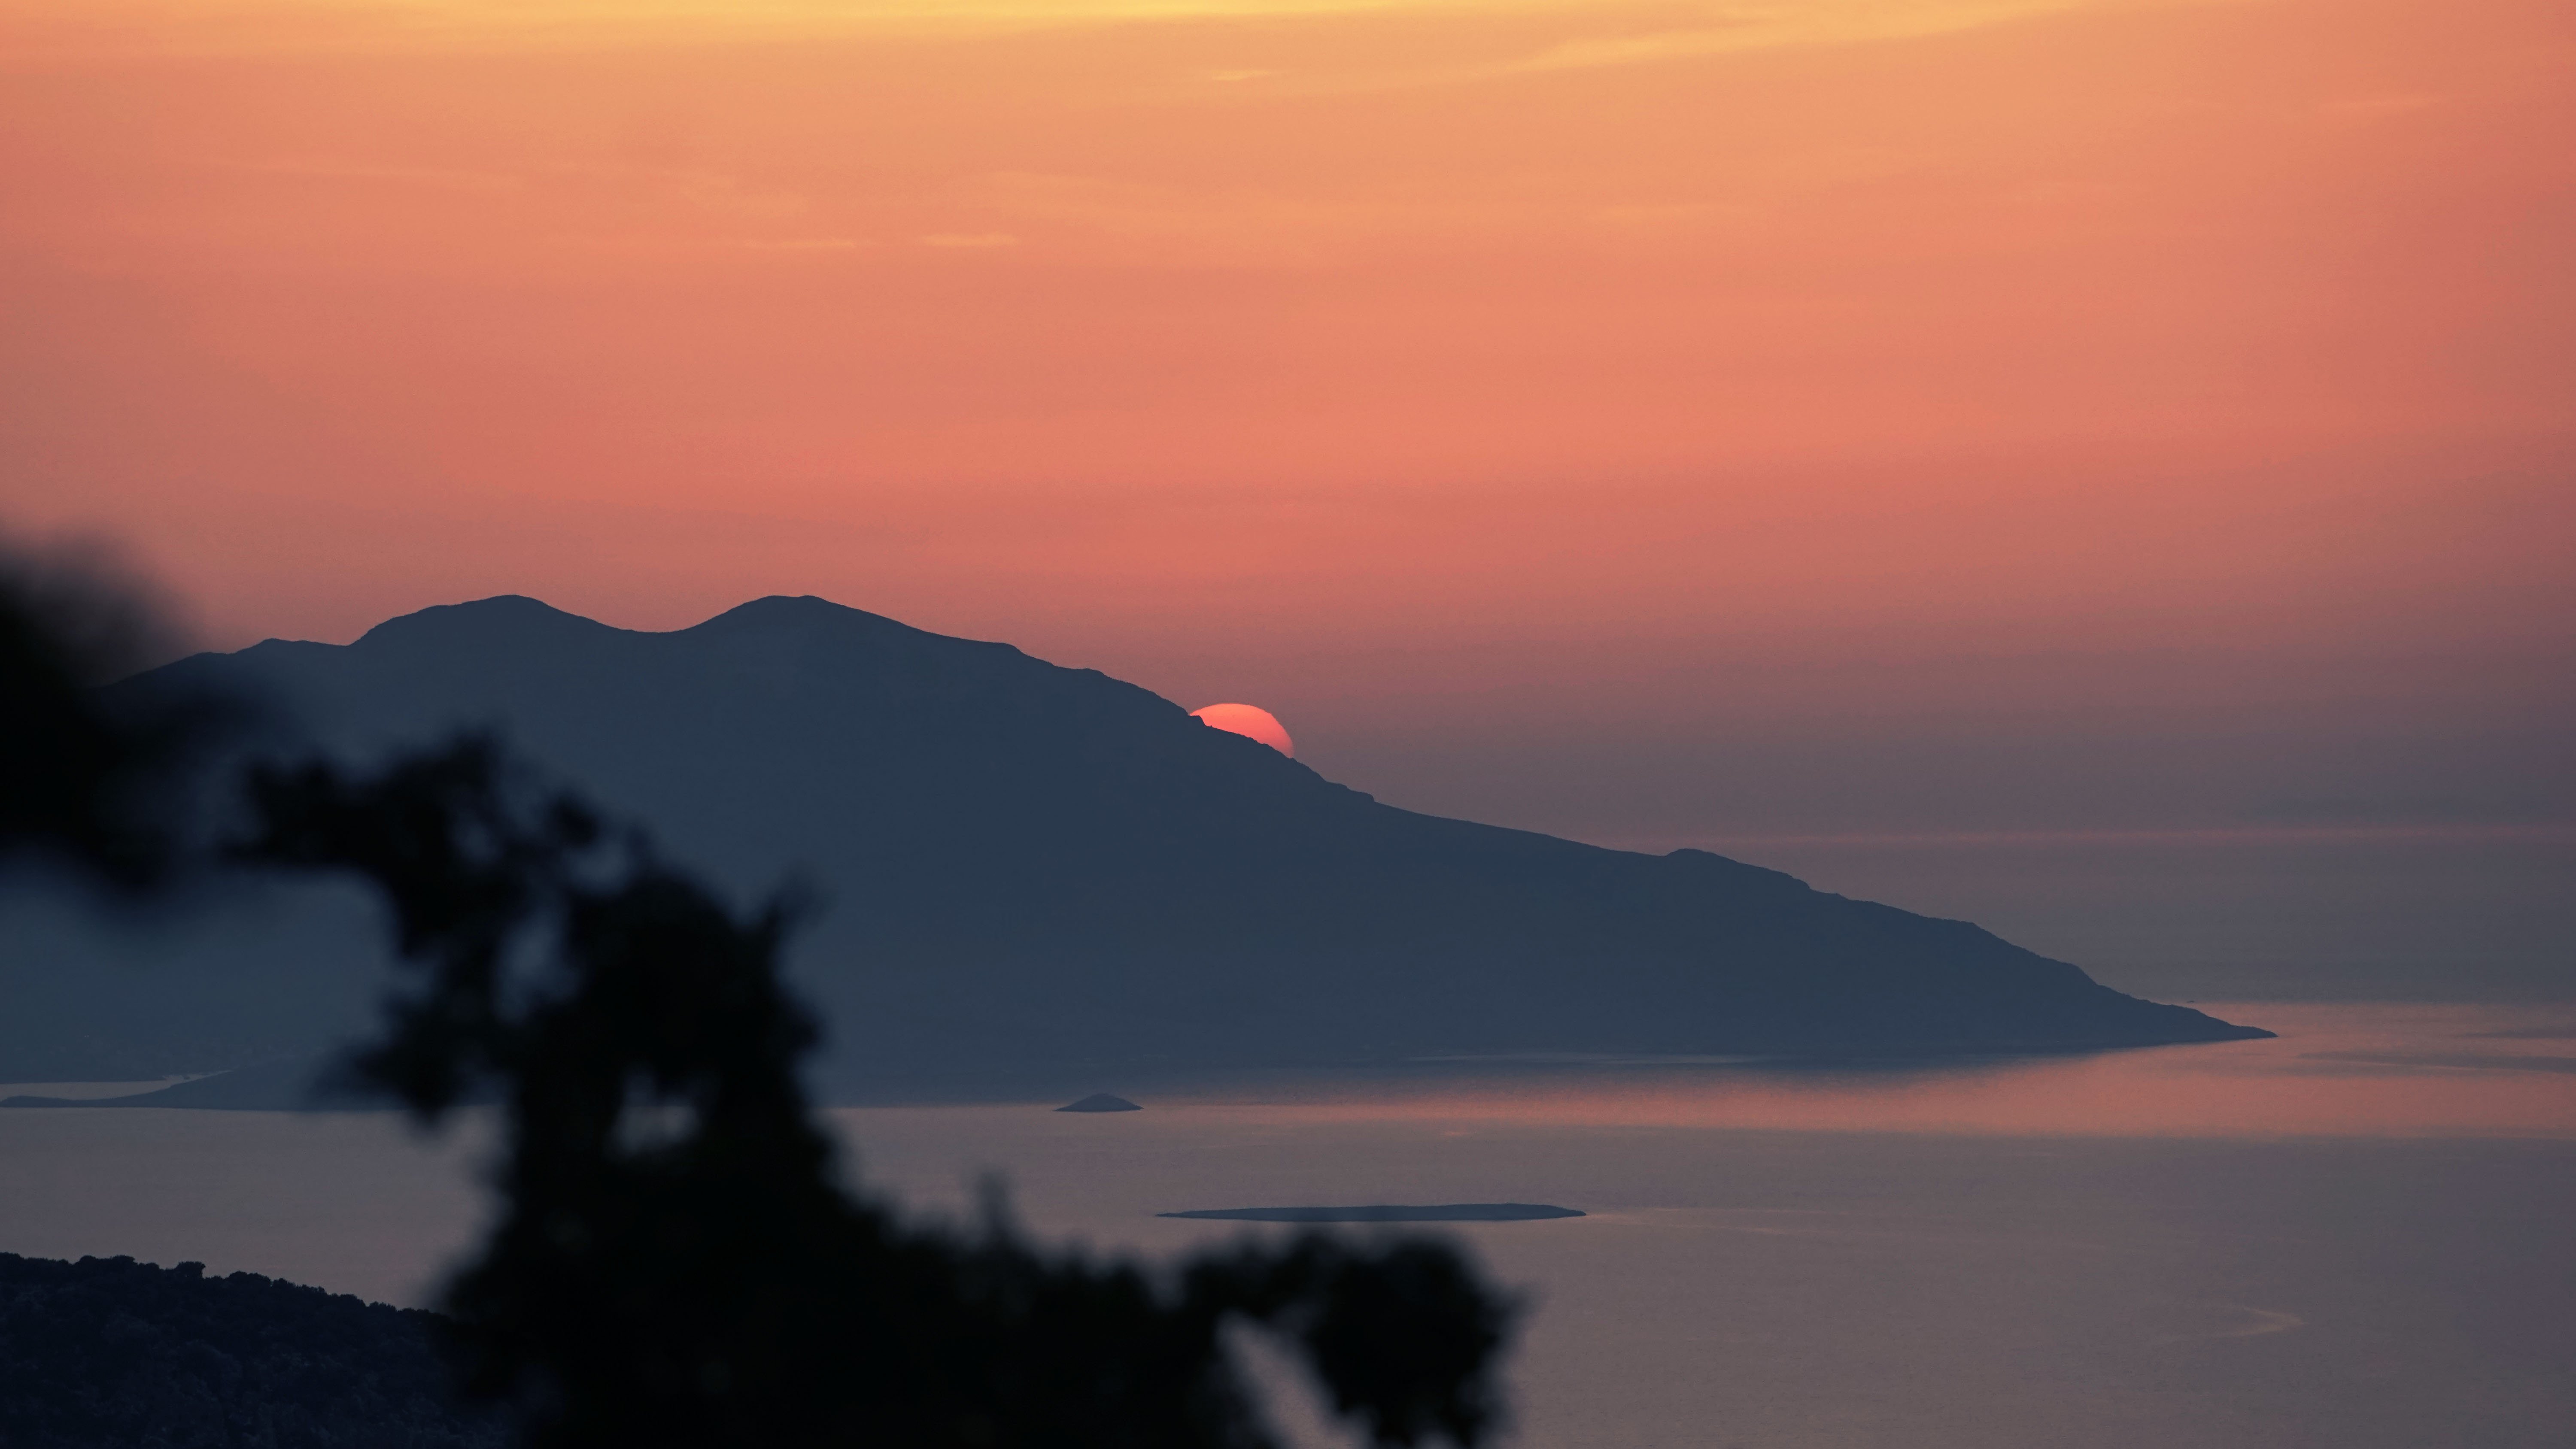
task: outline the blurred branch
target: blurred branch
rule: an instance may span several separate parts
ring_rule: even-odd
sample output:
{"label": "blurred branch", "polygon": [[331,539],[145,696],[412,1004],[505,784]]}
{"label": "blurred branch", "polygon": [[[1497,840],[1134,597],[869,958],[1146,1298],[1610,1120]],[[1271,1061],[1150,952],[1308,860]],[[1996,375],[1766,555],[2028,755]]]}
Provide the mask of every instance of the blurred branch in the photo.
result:
{"label": "blurred branch", "polygon": [[221,700],[162,691],[122,691],[113,699],[101,689],[163,654],[172,638],[144,588],[95,557],[36,554],[0,546],[0,855],[44,854],[68,861],[93,879],[133,895],[167,884],[183,861],[180,827],[189,775],[235,715]]}
{"label": "blurred branch", "polygon": [[781,986],[777,960],[795,912],[777,901],[746,918],[659,860],[640,832],[612,829],[577,799],[535,789],[490,740],[472,738],[360,779],[321,763],[254,776],[260,833],[243,854],[270,864],[354,872],[382,891],[415,983],[359,1069],[430,1124],[484,1090],[505,1103],[504,1212],[479,1255],[448,1290],[473,1391],[517,1405],[536,1445],[559,1449],[845,1444],[1252,1449],[1270,1442],[1223,1340],[1229,1318],[1268,1323],[1309,1359],[1334,1406],[1381,1444],[1480,1443],[1498,1420],[1494,1364],[1515,1312],[1449,1247],[1426,1241],[1356,1244],[1321,1235],[1202,1254],[1169,1274],[1030,1246],[994,1211],[975,1233],[917,1223],[843,1192],[795,1071],[817,1028]]}
{"label": "blurred branch", "polygon": [[[779,981],[778,959],[795,912],[783,901],[744,917],[573,797],[539,790],[489,740],[469,739],[356,779],[325,763],[252,772],[256,835],[234,853],[252,864],[354,873],[382,892],[413,983],[355,1069],[431,1124],[486,1093],[504,1103],[508,1132],[499,1223],[447,1293],[470,1392],[509,1404],[544,1449],[701,1449],[717,1445],[1047,1446],[1051,1449],[1257,1449],[1271,1443],[1225,1342],[1229,1320],[1266,1323],[1306,1356],[1335,1407],[1381,1444],[1481,1443],[1498,1419],[1494,1363],[1515,1311],[1446,1246],[1423,1241],[1356,1244],[1321,1235],[1203,1254],[1166,1273],[1032,1246],[993,1211],[976,1232],[916,1223],[843,1191],[795,1070],[818,1029]],[[95,567],[0,556],[0,854],[49,852],[134,895],[166,885],[184,862],[185,787],[228,718],[225,705],[166,689],[102,689],[148,660],[162,638],[140,590]]]}

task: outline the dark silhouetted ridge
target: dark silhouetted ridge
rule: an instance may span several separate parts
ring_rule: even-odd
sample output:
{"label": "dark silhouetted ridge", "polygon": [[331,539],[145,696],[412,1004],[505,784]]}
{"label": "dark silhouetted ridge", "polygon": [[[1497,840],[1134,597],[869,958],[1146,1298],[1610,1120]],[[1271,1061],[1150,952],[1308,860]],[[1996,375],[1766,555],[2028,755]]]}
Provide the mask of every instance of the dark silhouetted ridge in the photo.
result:
{"label": "dark silhouetted ridge", "polygon": [[[1391,808],[1131,684],[807,597],[770,597],[667,634],[614,629],[517,597],[432,609],[384,623],[351,645],[277,644],[183,661],[161,675],[261,690],[293,712],[306,737],[357,763],[488,726],[613,809],[647,820],[676,859],[749,896],[799,877],[829,903],[797,946],[798,979],[830,1023],[830,1081],[967,1092],[1010,1081],[1052,1096],[1105,1074],[1248,1065],[1318,1065],[1505,1052],[1937,1054],[2130,1046],[2262,1036],[2189,1009],[2135,1000],[1978,928],[1814,891],[1788,875],[1696,850],[1642,855]],[[206,1070],[323,1049],[361,1024],[378,991],[371,917],[335,899],[192,948],[203,959],[152,978],[61,972],[14,996],[0,1057],[68,1076],[86,1051],[132,1075]]]}

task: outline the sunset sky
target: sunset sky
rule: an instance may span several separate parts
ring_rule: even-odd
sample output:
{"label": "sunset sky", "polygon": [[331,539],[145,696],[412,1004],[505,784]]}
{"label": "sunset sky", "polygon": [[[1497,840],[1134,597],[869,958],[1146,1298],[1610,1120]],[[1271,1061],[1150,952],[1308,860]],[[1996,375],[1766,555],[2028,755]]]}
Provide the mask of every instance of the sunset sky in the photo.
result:
{"label": "sunset sky", "polygon": [[[2111,916],[2210,963],[2382,946],[2420,967],[2472,920],[2505,977],[2576,980],[2576,41],[2567,0],[1597,0],[635,0],[0,0],[0,522],[21,535],[113,538],[186,604],[204,643],[348,638],[394,612],[509,591],[629,627],[676,628],[759,594],[803,592],[1134,679],[1188,706],[1242,699],[1276,711],[1316,769],[1400,804],[1654,849],[1696,843],[2116,959]],[[2423,895],[2404,926],[2282,915],[2248,870],[2309,905]],[[2078,851],[2097,894],[2014,891]]]}

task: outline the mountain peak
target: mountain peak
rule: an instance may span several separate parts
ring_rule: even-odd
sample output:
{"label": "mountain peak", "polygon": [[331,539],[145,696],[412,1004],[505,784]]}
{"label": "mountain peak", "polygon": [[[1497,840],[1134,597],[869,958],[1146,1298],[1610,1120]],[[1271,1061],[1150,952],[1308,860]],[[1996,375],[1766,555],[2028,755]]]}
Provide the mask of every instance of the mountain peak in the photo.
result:
{"label": "mountain peak", "polygon": [[560,609],[532,597],[512,594],[447,605],[436,605],[384,621],[361,636],[356,646],[381,645],[429,638],[486,640],[521,639],[532,636],[566,638],[590,634],[627,632]]}
{"label": "mountain peak", "polygon": [[771,595],[744,602],[676,633],[716,637],[749,634],[847,634],[864,635],[892,632],[915,635],[925,633],[893,619],[812,595]]}
{"label": "mountain peak", "polygon": [[813,595],[770,595],[735,606],[700,623],[675,632],[677,636],[720,641],[792,640],[808,646],[862,643],[879,650],[891,645],[904,653],[948,655],[968,650],[983,656],[1025,658],[1014,646],[941,634]]}
{"label": "mountain peak", "polygon": [[767,595],[732,607],[703,622],[711,624],[725,619],[766,620],[791,619],[823,619],[860,620],[882,624],[895,624],[895,620],[818,596],[810,595]]}

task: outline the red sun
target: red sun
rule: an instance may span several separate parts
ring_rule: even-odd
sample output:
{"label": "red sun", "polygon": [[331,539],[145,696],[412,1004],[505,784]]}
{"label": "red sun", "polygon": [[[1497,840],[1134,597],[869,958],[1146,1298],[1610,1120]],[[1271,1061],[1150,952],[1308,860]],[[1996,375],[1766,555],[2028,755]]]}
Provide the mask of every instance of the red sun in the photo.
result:
{"label": "red sun", "polygon": [[1294,754],[1293,741],[1276,717],[1259,707],[1238,703],[1218,703],[1191,712],[1194,716],[1209,726],[1245,736],[1263,743],[1292,758]]}

